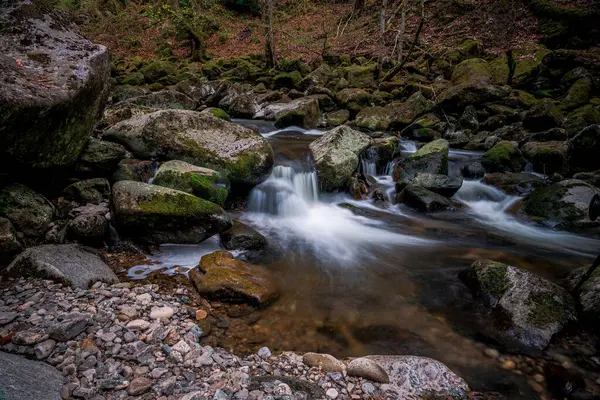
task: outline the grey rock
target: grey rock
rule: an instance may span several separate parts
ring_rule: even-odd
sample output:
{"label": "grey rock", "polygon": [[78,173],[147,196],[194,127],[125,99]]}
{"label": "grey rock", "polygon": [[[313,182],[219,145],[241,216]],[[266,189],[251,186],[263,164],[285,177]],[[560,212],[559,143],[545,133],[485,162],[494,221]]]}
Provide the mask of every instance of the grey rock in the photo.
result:
{"label": "grey rock", "polygon": [[0,216],[8,218],[15,228],[26,235],[33,237],[42,237],[48,229],[52,220],[54,213],[54,206],[42,195],[21,184],[13,184],[4,188],[0,193]]}
{"label": "grey rock", "polygon": [[79,174],[90,176],[105,174],[110,174],[116,169],[119,162],[125,158],[127,154],[127,150],[122,146],[116,143],[109,142],[94,138],[90,138],[73,168]]}
{"label": "grey rock", "polygon": [[22,276],[38,276],[78,288],[87,289],[93,284],[99,281],[107,283],[117,283],[118,279],[114,273],[99,256],[89,251],[85,247],[72,244],[62,245],[45,245],[29,248],[19,255],[5,270],[6,274]]}
{"label": "grey rock", "polygon": [[40,360],[46,359],[52,352],[54,349],[56,344],[56,340],[49,339],[37,344],[34,348],[34,352],[37,359]]}
{"label": "grey rock", "polygon": [[462,187],[463,179],[459,177],[451,177],[446,175],[425,173],[418,173],[414,180],[414,184],[421,186],[433,192],[446,197],[451,197]]}
{"label": "grey rock", "polygon": [[412,184],[405,187],[401,192],[396,195],[396,201],[404,203],[411,207],[415,208],[421,211],[428,212],[439,211],[448,209],[453,207],[452,202],[447,198],[415,184]]}
{"label": "grey rock", "polygon": [[89,314],[75,313],[70,313],[57,320],[49,329],[50,338],[60,342],[65,342],[74,338],[86,329],[91,324],[91,319]]}
{"label": "grey rock", "polygon": [[6,325],[7,324],[11,322],[18,317],[19,314],[14,312],[0,312],[0,326]]}
{"label": "grey rock", "polygon": [[110,199],[110,184],[106,179],[100,178],[93,178],[95,179],[84,180],[71,184],[64,189],[65,198],[83,204],[91,203],[92,204],[99,204]]}
{"label": "grey rock", "polygon": [[[55,368],[43,362],[32,361],[18,356],[0,352],[0,396],[6,400],[61,400],[61,390],[63,386],[63,378],[61,373]],[[32,376],[35,380],[35,384],[32,384]]]}
{"label": "grey rock", "polygon": [[11,222],[6,218],[0,216],[0,267],[9,263],[13,260],[15,256],[23,250],[23,245],[18,241],[17,234]]}

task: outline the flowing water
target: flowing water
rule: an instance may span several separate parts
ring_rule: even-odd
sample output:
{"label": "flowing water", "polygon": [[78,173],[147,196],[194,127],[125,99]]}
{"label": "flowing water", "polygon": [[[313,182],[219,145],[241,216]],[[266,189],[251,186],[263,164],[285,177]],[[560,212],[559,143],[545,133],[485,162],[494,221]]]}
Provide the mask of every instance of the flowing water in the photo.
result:
{"label": "flowing water", "polygon": [[[273,350],[322,351],[341,357],[371,354],[408,354],[430,356],[445,363],[466,379],[476,391],[499,391],[511,398],[534,398],[524,379],[500,370],[495,363],[483,355],[479,332],[485,317],[473,301],[470,293],[458,278],[458,273],[477,259],[492,259],[520,266],[553,280],[559,280],[575,267],[591,262],[600,245],[600,241],[569,233],[549,230],[520,222],[506,212],[518,200],[478,181],[466,181],[454,198],[465,205],[457,210],[425,215],[403,206],[369,200],[354,201],[344,194],[319,193],[317,174],[310,160],[308,144],[322,132],[291,128],[276,130],[271,123],[259,121],[236,121],[246,125],[254,125],[271,143],[276,154],[275,165],[270,178],[250,193],[246,212],[234,216],[257,229],[284,253],[267,267],[275,273],[281,289],[281,300],[261,312],[260,318],[249,326],[231,326],[229,332],[232,348],[269,346]],[[160,263],[157,267],[194,267],[201,256],[219,248],[218,239],[212,238],[197,246],[164,246],[149,258]],[[388,198],[392,200],[395,190],[391,175],[393,163],[379,170],[368,155],[360,160],[360,171],[374,176]],[[461,165],[479,159],[482,153],[450,150],[450,174],[460,174]],[[144,276],[152,267],[141,266],[129,272],[136,277]],[[416,151],[415,143],[401,142],[401,152],[410,153]],[[349,203],[354,212],[339,203]]]}

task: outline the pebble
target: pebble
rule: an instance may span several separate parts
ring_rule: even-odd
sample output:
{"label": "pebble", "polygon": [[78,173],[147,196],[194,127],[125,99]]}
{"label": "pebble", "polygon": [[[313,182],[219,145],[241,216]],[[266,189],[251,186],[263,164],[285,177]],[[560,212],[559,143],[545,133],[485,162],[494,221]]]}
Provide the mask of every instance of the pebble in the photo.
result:
{"label": "pebble", "polygon": [[141,330],[145,330],[150,326],[150,322],[140,319],[135,320],[131,321],[127,324],[127,328],[134,331]]}
{"label": "pebble", "polygon": [[498,350],[491,348],[486,348],[484,351],[484,355],[488,356],[486,357],[494,358],[494,359],[499,357],[500,356],[500,352],[499,354]]}
{"label": "pebble", "polygon": [[339,395],[338,391],[336,389],[332,388],[331,388],[327,390],[326,393],[327,398],[332,399],[336,399]]}
{"label": "pebble", "polygon": [[533,377],[534,381],[538,383],[541,383],[545,381],[545,379],[543,375],[539,374],[535,374]]}
{"label": "pebble", "polygon": [[208,313],[204,310],[200,309],[196,311],[195,316],[197,321],[206,319],[208,315]]}
{"label": "pebble", "polygon": [[268,358],[272,356],[272,354],[269,348],[267,347],[263,347],[258,350],[258,355],[263,358]]}
{"label": "pebble", "polygon": [[151,387],[153,383],[149,378],[138,377],[131,381],[127,389],[127,394],[134,396],[138,396],[148,391]]}
{"label": "pebble", "polygon": [[170,307],[163,307],[159,308],[153,308],[150,314],[150,318],[155,319],[169,319],[173,316],[174,312],[174,309]]}
{"label": "pebble", "polygon": [[506,370],[511,370],[515,369],[516,365],[514,361],[510,360],[507,360],[502,363],[501,367]]}
{"label": "pebble", "polygon": [[37,344],[34,349],[34,353],[35,353],[37,359],[40,360],[47,358],[52,352],[54,349],[56,345],[56,341],[55,341],[51,339],[47,339],[47,340]]}

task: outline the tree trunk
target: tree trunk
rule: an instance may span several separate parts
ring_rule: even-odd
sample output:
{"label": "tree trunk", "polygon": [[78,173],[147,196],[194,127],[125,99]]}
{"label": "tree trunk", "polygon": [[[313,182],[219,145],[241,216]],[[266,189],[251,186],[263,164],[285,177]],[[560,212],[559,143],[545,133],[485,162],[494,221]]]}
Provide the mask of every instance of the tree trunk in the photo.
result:
{"label": "tree trunk", "polygon": [[263,17],[263,21],[265,28],[265,56],[266,64],[268,68],[272,68],[276,66],[275,57],[275,46],[274,39],[273,18],[274,0],[264,0],[262,9]]}
{"label": "tree trunk", "polygon": [[361,12],[364,6],[364,0],[355,0],[354,12],[358,14]]}
{"label": "tree trunk", "polygon": [[190,57],[192,62],[197,62],[201,61],[201,60],[204,55],[204,49],[202,45],[202,43],[200,39],[197,35],[190,31],[189,31],[188,35],[189,35],[191,46]]}
{"label": "tree trunk", "polygon": [[388,0],[382,0],[382,5],[379,18],[380,42],[380,48],[378,60],[377,70],[378,78],[381,76],[386,49],[385,39],[386,27],[386,18],[387,4]]}

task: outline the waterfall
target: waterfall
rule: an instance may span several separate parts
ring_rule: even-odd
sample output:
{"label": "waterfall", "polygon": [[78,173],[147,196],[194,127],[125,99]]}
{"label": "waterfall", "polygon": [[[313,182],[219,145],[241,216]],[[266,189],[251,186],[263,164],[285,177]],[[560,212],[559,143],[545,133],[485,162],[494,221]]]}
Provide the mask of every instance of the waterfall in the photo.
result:
{"label": "waterfall", "polygon": [[318,188],[317,173],[312,166],[309,171],[297,170],[293,167],[279,165],[274,167],[270,177],[262,184],[253,189],[250,195],[248,205],[248,210],[252,212],[263,213],[282,216],[292,216],[305,214],[308,210],[311,203],[318,201]]}
{"label": "waterfall", "polygon": [[402,151],[408,153],[413,153],[417,151],[417,147],[415,141],[409,140],[401,140],[400,144],[401,148]]}

